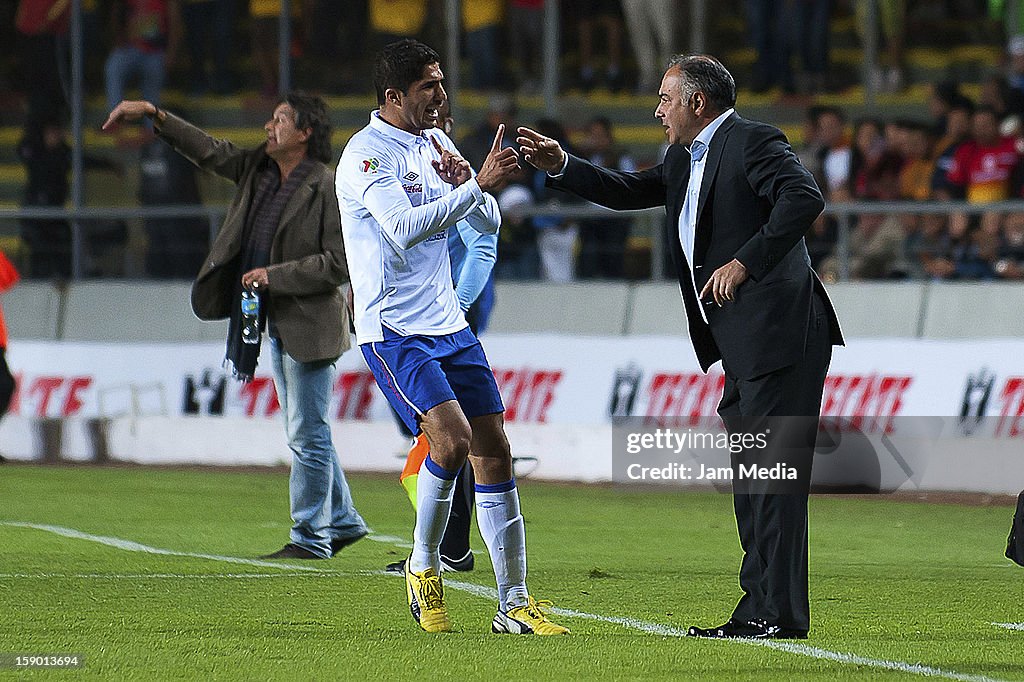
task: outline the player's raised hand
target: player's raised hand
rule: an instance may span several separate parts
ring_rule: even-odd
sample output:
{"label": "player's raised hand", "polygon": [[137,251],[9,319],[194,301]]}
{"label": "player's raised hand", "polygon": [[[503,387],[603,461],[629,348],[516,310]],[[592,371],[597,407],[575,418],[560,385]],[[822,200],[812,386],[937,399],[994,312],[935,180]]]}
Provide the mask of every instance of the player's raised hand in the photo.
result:
{"label": "player's raised hand", "polygon": [[526,127],[519,127],[517,141],[526,161],[540,170],[551,173],[558,173],[565,164],[565,153],[558,142],[554,139],[543,135]]}
{"label": "player's raised hand", "polygon": [[440,156],[440,160],[432,160],[431,163],[438,175],[446,182],[457,187],[473,177],[470,163],[460,156],[442,147],[435,136],[430,136],[433,146]]}
{"label": "player's raised hand", "polygon": [[120,121],[135,121],[147,116],[155,116],[157,112],[157,107],[149,101],[137,101],[123,100],[111,111],[107,119],[102,126],[102,130],[107,130]]}
{"label": "player's raised hand", "polygon": [[492,146],[477,175],[477,181],[481,189],[487,193],[499,189],[509,182],[519,170],[519,156],[515,149],[511,147],[502,148],[502,139],[505,128],[504,124],[499,124],[496,133]]}

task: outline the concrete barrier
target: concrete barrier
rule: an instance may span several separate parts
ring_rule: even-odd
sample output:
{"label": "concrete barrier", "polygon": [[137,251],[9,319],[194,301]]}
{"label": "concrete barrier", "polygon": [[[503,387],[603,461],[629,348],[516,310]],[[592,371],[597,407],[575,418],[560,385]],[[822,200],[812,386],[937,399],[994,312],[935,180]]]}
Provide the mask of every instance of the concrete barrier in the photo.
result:
{"label": "concrete barrier", "polygon": [[22,282],[9,292],[0,296],[0,304],[3,308],[7,325],[12,338],[47,340],[54,340],[58,339],[61,316],[62,291],[50,284],[30,282]]}
{"label": "concrete barrier", "polygon": [[[189,307],[189,282],[164,283],[120,281],[77,283],[62,290],[47,284],[25,283],[5,294],[2,300],[12,338],[86,341],[185,342],[223,340],[225,323],[204,323],[195,318]],[[1000,283],[855,282],[830,285],[829,290],[848,338],[987,338],[1024,336],[1024,284]],[[569,284],[504,282],[497,284],[497,300],[489,331],[497,333],[554,333],[605,336],[640,335],[686,335],[680,292],[675,282],[580,282]]]}

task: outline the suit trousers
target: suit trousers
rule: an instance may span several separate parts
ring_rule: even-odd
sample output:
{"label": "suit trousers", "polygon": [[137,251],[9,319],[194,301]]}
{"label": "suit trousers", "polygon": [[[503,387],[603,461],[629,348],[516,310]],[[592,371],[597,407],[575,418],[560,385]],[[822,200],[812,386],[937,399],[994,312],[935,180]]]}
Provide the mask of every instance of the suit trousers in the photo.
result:
{"label": "suit trousers", "polygon": [[723,397],[718,410],[730,433],[749,432],[759,423],[767,423],[777,431],[782,427],[799,432],[799,438],[784,445],[787,459],[799,470],[799,483],[784,488],[758,487],[733,482],[734,508],[743,555],[739,578],[743,594],[731,617],[739,621],[762,619],[773,625],[805,632],[809,629],[808,560],[808,495],[815,434],[821,406],[824,383],[831,357],[830,325],[824,302],[814,293],[804,355],[799,363],[750,379],[738,379],[724,366],[726,376]]}

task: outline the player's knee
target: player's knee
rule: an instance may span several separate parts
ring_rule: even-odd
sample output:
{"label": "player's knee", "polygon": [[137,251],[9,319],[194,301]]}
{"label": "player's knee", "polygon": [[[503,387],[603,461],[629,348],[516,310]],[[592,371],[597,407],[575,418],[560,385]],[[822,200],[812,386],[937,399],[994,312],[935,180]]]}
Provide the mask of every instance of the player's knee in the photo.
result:
{"label": "player's knee", "polygon": [[509,443],[501,422],[497,420],[486,420],[480,421],[474,420],[472,431],[472,453],[478,457],[497,460],[511,460],[511,455]]}
{"label": "player's knee", "polygon": [[463,422],[450,431],[452,453],[463,460],[469,456],[472,442],[472,433],[467,422]]}
{"label": "player's knee", "polygon": [[471,436],[468,426],[464,428],[456,424],[445,430],[438,432],[427,432],[427,436],[430,443],[430,456],[437,463],[446,468],[457,469],[465,462],[469,454],[471,445]]}

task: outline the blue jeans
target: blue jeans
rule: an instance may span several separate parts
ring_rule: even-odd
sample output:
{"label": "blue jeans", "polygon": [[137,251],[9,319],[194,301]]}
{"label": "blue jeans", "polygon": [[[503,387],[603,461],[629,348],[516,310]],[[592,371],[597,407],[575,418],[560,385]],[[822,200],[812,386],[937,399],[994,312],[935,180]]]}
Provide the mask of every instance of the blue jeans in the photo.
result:
{"label": "blue jeans", "polygon": [[143,99],[158,105],[165,78],[165,52],[148,53],[131,46],[122,46],[112,50],[105,63],[105,84],[108,109],[112,109],[123,100],[129,79],[138,78]]}
{"label": "blue jeans", "polygon": [[299,362],[284,352],[280,340],[270,337],[270,342],[276,389],[284,418],[288,443],[293,453],[289,490],[291,517],[294,523],[290,533],[290,541],[320,556],[331,557],[330,540],[360,536],[368,532],[366,524],[355,508],[349,488],[332,441],[330,425],[327,417],[334,376],[333,361]]}

